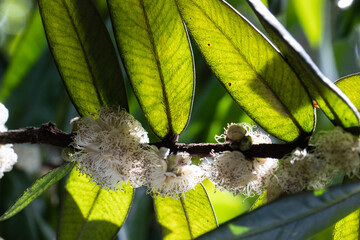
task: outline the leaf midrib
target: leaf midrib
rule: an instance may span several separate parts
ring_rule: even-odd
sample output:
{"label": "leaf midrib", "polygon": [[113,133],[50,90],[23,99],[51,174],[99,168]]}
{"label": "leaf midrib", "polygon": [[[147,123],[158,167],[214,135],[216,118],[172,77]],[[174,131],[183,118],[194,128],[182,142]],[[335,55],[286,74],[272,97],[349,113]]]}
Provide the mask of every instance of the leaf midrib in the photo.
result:
{"label": "leaf midrib", "polygon": [[93,83],[96,94],[99,102],[102,107],[103,105],[103,101],[99,92],[96,86],[96,79],[92,68],[86,52],[81,38],[80,37],[77,27],[71,14],[70,13],[68,6],[65,1],[66,0],[61,0],[67,13],[74,30],[74,32],[75,32],[84,57],[87,67],[88,65],[88,70],[91,76],[92,83]]}
{"label": "leaf midrib", "polygon": [[154,55],[158,72],[159,72],[159,77],[161,82],[161,86],[163,97],[165,108],[168,124],[169,129],[167,133],[164,135],[171,133],[173,130],[171,113],[167,94],[165,87],[165,83],[162,69],[155,43],[153,36],[152,29],[151,29],[147,13],[144,4],[144,0],[139,0],[140,5],[144,16],[148,34],[152,51]]}
{"label": "leaf midrib", "polygon": [[84,233],[84,229],[85,229],[89,221],[88,221],[92,212],[93,211],[96,204],[96,202],[102,190],[103,189],[99,189],[93,201],[89,211],[86,217],[87,218],[84,218],[82,225],[76,238],[77,239],[81,239],[82,234]]}
{"label": "leaf midrib", "polygon": [[191,228],[188,215],[185,207],[184,200],[183,201],[184,196],[181,196],[180,199],[181,205],[185,216],[188,229],[191,239],[191,240],[194,239]]}
{"label": "leaf midrib", "polygon": [[[299,129],[303,130],[299,123],[293,116],[287,107],[279,98],[274,92],[274,91],[269,85],[262,77],[262,76],[257,73],[252,64],[249,63],[246,58],[242,53],[231,40],[222,30],[209,16],[196,2],[191,0],[196,7],[204,14],[223,35],[231,44],[241,57],[247,64],[253,72],[254,72],[258,79],[272,91],[274,98],[276,98],[286,112],[294,123]],[[230,7],[222,1],[221,2],[223,5],[224,3],[226,7]],[[245,22],[248,24],[247,20]],[[256,31],[255,27],[254,30]],[[241,17],[240,14],[239,17]]]}

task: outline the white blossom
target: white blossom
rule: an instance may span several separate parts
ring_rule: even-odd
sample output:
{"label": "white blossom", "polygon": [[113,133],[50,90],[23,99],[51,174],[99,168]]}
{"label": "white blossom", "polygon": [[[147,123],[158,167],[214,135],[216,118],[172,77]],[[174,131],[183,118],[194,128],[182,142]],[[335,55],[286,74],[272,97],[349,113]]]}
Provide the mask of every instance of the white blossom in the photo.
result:
{"label": "white blossom", "polygon": [[155,195],[168,196],[172,197],[177,198],[181,196],[186,192],[194,188],[200,182],[205,179],[205,173],[201,167],[192,164],[191,158],[189,154],[184,152],[180,153],[174,154],[169,155],[169,150],[165,148],[160,148],[157,156],[154,155],[149,161],[146,176],[147,182],[148,192],[154,192]]}
{"label": "white blossom", "polygon": [[147,133],[136,119],[125,111],[120,109],[112,110],[101,108],[96,115],[81,118],[72,123],[76,126],[73,144],[77,151],[70,156],[70,160],[77,161],[78,167],[82,173],[88,175],[97,184],[106,189],[116,190],[121,188],[123,182],[129,182],[135,188],[143,185],[145,180],[144,167],[149,149],[147,145],[149,141]]}
{"label": "white blossom", "polygon": [[276,174],[278,182],[283,191],[293,193],[308,189],[312,190],[317,189],[322,189],[328,186],[337,175],[343,173],[349,177],[360,176],[360,143],[359,138],[354,137],[353,135],[345,131],[341,127],[337,127],[333,130],[320,132],[312,139],[313,149],[309,151],[297,149],[287,156],[283,158],[279,171]]}
{"label": "white blossom", "polygon": [[[215,185],[216,189],[231,191],[234,195],[243,194],[248,197],[256,194],[260,194],[265,189],[278,166],[278,160],[269,158],[261,158],[247,159],[240,151],[226,151],[221,153],[212,153],[213,162],[203,159],[202,167],[206,172],[208,177]],[[237,147],[241,150],[248,150],[251,146],[251,144],[257,144],[264,143],[268,144],[272,142],[269,136],[264,134],[259,131],[255,130],[255,126],[245,123],[230,123],[221,136],[215,136],[216,141],[220,143],[225,141],[230,142],[230,147]]]}
{"label": "white blossom", "polygon": [[[10,144],[6,144],[4,145],[0,145],[0,179],[4,176],[4,172],[8,172],[12,170],[13,166],[17,161],[17,155],[14,151],[12,147],[14,145]],[[0,132],[4,132],[8,130],[5,126],[5,124],[7,120],[9,115],[8,111],[5,106],[1,103],[0,104]]]}

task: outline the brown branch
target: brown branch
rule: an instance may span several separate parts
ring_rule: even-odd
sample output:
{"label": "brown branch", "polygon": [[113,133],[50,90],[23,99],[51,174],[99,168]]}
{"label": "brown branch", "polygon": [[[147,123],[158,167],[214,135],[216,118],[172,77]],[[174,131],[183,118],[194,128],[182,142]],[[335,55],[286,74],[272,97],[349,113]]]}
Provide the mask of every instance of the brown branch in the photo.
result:
{"label": "brown branch", "polygon": [[[59,130],[53,122],[43,124],[40,128],[30,127],[16,130],[12,130],[0,133],[0,144],[17,143],[49,144],[60,147],[71,147],[72,139],[73,135]],[[165,147],[169,148],[171,152],[188,152],[193,157],[209,157],[211,152],[217,152],[230,151],[234,150],[228,144],[210,143],[194,143],[190,144],[178,143],[171,143],[157,142],[159,143],[152,143],[158,147]],[[303,144],[297,143],[290,143],[288,144],[265,144],[253,145],[251,149],[243,152],[247,157],[265,157],[280,158],[289,153],[297,147],[307,147]]]}

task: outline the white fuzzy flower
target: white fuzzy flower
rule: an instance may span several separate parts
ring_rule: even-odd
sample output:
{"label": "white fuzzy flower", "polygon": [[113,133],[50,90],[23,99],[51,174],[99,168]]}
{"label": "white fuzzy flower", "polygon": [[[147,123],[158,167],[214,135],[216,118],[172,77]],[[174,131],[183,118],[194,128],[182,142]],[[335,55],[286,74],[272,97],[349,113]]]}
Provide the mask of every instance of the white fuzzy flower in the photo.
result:
{"label": "white fuzzy flower", "polygon": [[312,140],[314,148],[309,152],[297,149],[291,154],[283,158],[279,171],[276,173],[277,179],[283,191],[293,193],[308,189],[312,190],[317,189],[322,189],[328,186],[338,174],[343,173],[350,177],[356,176],[360,178],[360,144],[359,139],[348,133],[339,127],[336,127],[334,130],[321,132],[316,135]]}
{"label": "white fuzzy flower", "polygon": [[256,194],[260,194],[266,187],[271,177],[278,166],[278,160],[269,158],[267,159],[258,159],[248,160],[240,151],[227,151],[219,154],[213,154],[213,161],[205,163],[202,166],[208,174],[210,180],[214,183],[216,188],[220,190],[226,190],[231,192],[235,195],[239,194],[243,194],[248,197]]}
{"label": "white fuzzy flower", "polygon": [[129,182],[132,187],[138,187],[144,185],[144,167],[149,147],[145,143],[149,142],[147,133],[136,119],[125,111],[120,109],[112,110],[101,108],[96,116],[90,116],[78,119],[72,124],[76,124],[75,133],[73,144],[78,151],[70,156],[70,160],[76,161],[81,172],[91,177],[92,181],[104,188],[114,190],[121,189],[122,182]]}
{"label": "white fuzzy flower", "polygon": [[164,148],[160,148],[157,155],[153,155],[149,160],[148,170],[146,175],[148,191],[153,192],[157,195],[168,196],[172,197],[177,198],[192,189],[200,182],[205,179],[205,174],[203,170],[198,166],[192,164],[190,155],[187,153],[178,153],[174,155],[169,155],[169,150]]}
{"label": "white fuzzy flower", "polygon": [[[12,147],[14,145],[10,144],[6,144],[4,145],[0,145],[0,178],[2,178],[4,174],[4,172],[8,172],[12,170],[13,165],[17,162],[17,155],[14,151]],[[0,104],[0,132],[4,132],[8,130],[5,126],[5,124],[7,120],[9,115],[8,111],[5,106],[1,103]]]}

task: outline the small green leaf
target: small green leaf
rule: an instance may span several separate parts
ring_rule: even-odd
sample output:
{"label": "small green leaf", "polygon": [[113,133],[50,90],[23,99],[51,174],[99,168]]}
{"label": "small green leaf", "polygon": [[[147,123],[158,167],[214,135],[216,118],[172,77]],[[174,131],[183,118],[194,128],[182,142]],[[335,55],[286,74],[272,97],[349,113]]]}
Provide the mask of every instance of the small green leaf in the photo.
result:
{"label": "small green leaf", "polygon": [[281,24],[268,10],[262,3],[260,0],[247,0],[266,30],[284,55],[288,62],[293,68],[298,75],[300,79],[311,95],[330,120],[336,124],[348,128],[359,126],[359,114],[357,110],[345,94],[342,93],[329,79],[325,77],[302,47],[289,33]]}
{"label": "small green leaf", "polygon": [[360,182],[339,186],[327,189],[327,191],[319,192],[308,192],[287,197],[271,203],[257,209],[252,212],[241,216],[222,225],[217,229],[202,236],[198,239],[205,239],[209,240],[216,239],[226,240],[231,239],[265,239],[269,240],[273,239],[280,240],[282,239],[289,240],[305,239],[333,224],[337,221],[360,207]]}
{"label": "small green leaf", "polygon": [[73,163],[68,163],[51,171],[37,180],[27,189],[25,191],[7,211],[0,217],[0,221],[6,220],[19,212],[23,209],[29,204],[46,190],[61,179],[68,174],[74,165]]}
{"label": "small green leaf", "polygon": [[112,239],[117,233],[125,220],[131,204],[133,197],[134,190],[128,185],[124,186],[124,191],[120,190],[116,191],[105,190],[96,185],[87,177],[83,175],[75,168],[74,168],[70,175],[66,185],[66,193],[62,208],[60,221],[59,223],[57,240],[90,239],[95,240]]}
{"label": "small green leaf", "polygon": [[46,44],[46,40],[39,12],[35,11],[33,15],[19,41],[15,47],[15,51],[11,58],[11,60],[4,74],[0,91],[0,101],[2,102],[10,95],[11,91],[17,87],[21,82],[28,72],[33,66],[36,62],[45,48]]}
{"label": "small green leaf", "polygon": [[110,12],[118,47],[120,52],[135,93],[149,123],[155,134],[161,138],[174,133],[180,134],[186,126],[190,115],[192,103],[194,87],[194,69],[192,53],[187,33],[175,3],[174,0],[108,0]]}
{"label": "small green leaf", "polygon": [[344,77],[336,81],[335,84],[338,87],[343,91],[352,102],[359,111],[360,109],[360,74],[358,73],[359,74],[355,74]]}
{"label": "small green leaf", "polygon": [[335,224],[333,232],[333,240],[358,240],[359,238],[360,230],[359,232],[360,216],[360,210],[358,209],[341,220]]}
{"label": "small green leaf", "polygon": [[80,115],[84,116],[95,113],[102,106],[120,106],[127,109],[127,99],[121,70],[114,47],[104,24],[99,14],[91,1],[85,0],[39,0],[40,11],[49,45],[60,73],[71,98]]}
{"label": "small green leaf", "polygon": [[198,184],[194,189],[189,191],[185,195],[178,199],[167,197],[156,196],[154,199],[155,209],[158,220],[162,227],[163,240],[188,239],[193,239],[203,234],[216,228],[217,224],[216,218],[212,206],[205,189],[202,184]]}
{"label": "small green leaf", "polygon": [[282,57],[275,49],[249,22],[224,1],[218,0],[176,0],[181,14],[191,34],[195,40],[205,58],[217,77],[232,97],[250,117],[269,133],[285,141],[292,141],[305,133],[310,133],[314,126],[314,112],[312,104],[306,91],[295,74]]}

